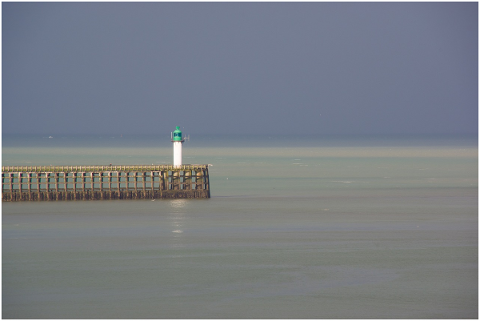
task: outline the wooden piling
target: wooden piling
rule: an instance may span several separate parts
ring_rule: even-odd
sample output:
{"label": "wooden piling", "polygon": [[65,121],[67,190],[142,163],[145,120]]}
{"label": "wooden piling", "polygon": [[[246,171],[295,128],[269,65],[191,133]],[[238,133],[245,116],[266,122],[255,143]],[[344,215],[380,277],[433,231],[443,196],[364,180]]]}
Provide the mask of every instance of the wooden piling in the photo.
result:
{"label": "wooden piling", "polygon": [[208,165],[183,165],[176,167],[169,165],[115,165],[105,166],[2,166],[2,200],[7,202],[20,201],[67,200],[151,199],[200,198],[210,198],[210,193]]}

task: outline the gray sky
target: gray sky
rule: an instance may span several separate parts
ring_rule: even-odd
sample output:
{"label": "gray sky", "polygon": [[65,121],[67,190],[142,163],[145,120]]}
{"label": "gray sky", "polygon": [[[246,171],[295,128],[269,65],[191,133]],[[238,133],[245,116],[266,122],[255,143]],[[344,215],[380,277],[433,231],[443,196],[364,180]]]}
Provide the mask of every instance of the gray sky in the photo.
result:
{"label": "gray sky", "polygon": [[477,133],[478,123],[478,3],[121,3],[4,3],[2,7],[2,96],[2,133],[85,133],[142,134],[169,133],[178,124],[188,133],[359,134]]}

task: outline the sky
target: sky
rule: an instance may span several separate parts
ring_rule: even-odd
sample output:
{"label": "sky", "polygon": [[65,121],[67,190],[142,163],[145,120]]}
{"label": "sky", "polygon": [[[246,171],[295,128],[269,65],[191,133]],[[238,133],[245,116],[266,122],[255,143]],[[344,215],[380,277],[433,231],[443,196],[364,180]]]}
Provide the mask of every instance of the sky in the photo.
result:
{"label": "sky", "polygon": [[378,3],[344,2],[270,3],[241,2],[237,3],[180,3],[170,2],[121,3],[2,2],[2,134],[169,134],[178,125],[188,134],[208,134],[360,135],[369,134],[476,134],[478,130],[478,6],[476,2]]}

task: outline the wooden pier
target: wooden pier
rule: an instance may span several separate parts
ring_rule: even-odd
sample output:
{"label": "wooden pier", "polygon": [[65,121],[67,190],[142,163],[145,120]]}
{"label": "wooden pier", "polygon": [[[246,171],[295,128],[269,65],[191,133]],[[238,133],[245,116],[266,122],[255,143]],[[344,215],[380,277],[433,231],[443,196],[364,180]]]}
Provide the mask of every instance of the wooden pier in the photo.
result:
{"label": "wooden pier", "polygon": [[208,165],[182,165],[178,167],[171,165],[111,165],[107,166],[2,166],[2,201],[9,201],[98,200],[123,199],[165,199],[188,198],[210,198],[210,189]]}

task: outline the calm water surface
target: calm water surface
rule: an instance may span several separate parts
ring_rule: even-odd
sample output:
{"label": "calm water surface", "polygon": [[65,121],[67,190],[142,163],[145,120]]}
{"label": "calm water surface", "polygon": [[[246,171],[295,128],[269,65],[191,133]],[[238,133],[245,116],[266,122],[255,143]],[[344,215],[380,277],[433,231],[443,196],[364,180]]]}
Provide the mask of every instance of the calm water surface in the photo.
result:
{"label": "calm water surface", "polygon": [[[210,163],[212,198],[207,200],[163,200],[28,202],[2,204],[2,309],[4,318],[477,318],[478,308],[478,161],[476,141],[458,139],[356,140],[310,140],[306,146],[284,138],[254,143],[248,138],[219,143],[205,138],[197,143],[193,140],[184,144],[184,163]],[[161,164],[171,163],[172,151],[168,143],[157,143],[155,139],[128,137],[123,141],[111,137],[56,137],[52,139],[37,137],[3,137],[3,165]]]}

